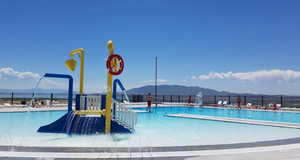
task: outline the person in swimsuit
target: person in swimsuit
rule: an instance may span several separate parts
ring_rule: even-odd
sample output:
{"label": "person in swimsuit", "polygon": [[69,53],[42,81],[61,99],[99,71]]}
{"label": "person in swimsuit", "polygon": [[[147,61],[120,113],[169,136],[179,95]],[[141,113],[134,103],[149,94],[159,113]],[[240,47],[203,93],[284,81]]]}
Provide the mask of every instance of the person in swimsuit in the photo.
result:
{"label": "person in swimsuit", "polygon": [[148,93],[147,98],[147,108],[148,112],[151,112],[152,98],[151,93]]}

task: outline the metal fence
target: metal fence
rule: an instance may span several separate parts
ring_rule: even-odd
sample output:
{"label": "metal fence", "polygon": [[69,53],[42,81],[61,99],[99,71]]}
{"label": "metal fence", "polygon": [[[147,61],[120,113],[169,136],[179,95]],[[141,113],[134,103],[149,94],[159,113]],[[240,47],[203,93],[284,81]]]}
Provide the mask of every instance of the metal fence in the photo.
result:
{"label": "metal fence", "polygon": [[[228,96],[220,95],[204,95],[203,98],[203,104],[206,105],[211,105],[216,104],[220,101],[227,101],[229,105],[230,104],[236,104],[237,102],[238,97],[240,97],[241,103],[242,105],[246,105],[250,102],[252,105],[261,106],[267,106],[270,104],[281,104],[282,107],[300,107],[300,96],[265,96],[267,95],[261,96],[249,96],[227,95]],[[180,103],[187,103],[190,101],[194,104],[196,95],[157,95],[156,102],[159,103],[169,102]],[[147,95],[128,95],[131,102],[146,102],[147,98]],[[119,95],[117,99],[123,100],[124,96]],[[153,96],[153,100],[155,101],[155,96]]]}
{"label": "metal fence", "polygon": [[[11,92],[13,93],[0,93],[0,104],[5,104],[5,103],[13,105],[16,104],[21,104],[25,105],[30,103],[30,102],[33,98],[36,100],[42,101],[43,100],[50,100],[52,105],[52,102],[61,103],[67,103],[68,94],[64,93],[17,93]],[[73,98],[74,100],[75,98],[75,94]]]}
{"label": "metal fence", "polygon": [[[240,97],[242,106],[248,104],[246,103],[250,103],[253,105],[262,106],[266,106],[270,104],[281,104],[282,107],[300,107],[300,96],[265,96],[267,95],[261,96],[249,96],[227,95],[228,96],[220,95],[203,95],[203,105],[211,105],[216,104],[220,101],[226,101],[230,104],[236,104],[238,96]],[[51,102],[62,103],[67,103],[67,97],[69,96],[65,93],[0,93],[0,104],[8,103],[11,104],[28,104],[34,96],[34,99],[42,101],[43,100],[50,100]],[[157,95],[157,97],[152,95],[154,103],[156,102],[159,103],[169,102],[174,103],[182,103],[195,102],[195,95]],[[147,102],[147,95],[130,94],[132,95],[128,95],[130,102]],[[120,94],[121,95],[117,95],[117,99],[122,101],[125,100],[125,96]],[[73,99],[75,99],[75,95],[74,93]]]}

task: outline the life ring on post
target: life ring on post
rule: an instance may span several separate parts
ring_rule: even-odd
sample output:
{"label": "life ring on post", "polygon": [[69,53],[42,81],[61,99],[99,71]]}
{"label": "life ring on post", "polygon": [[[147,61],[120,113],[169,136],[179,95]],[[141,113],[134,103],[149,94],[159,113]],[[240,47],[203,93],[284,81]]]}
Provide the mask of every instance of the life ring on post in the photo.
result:
{"label": "life ring on post", "polygon": [[113,54],[109,56],[106,62],[106,65],[108,70],[110,74],[114,75],[118,75],[122,73],[124,69],[124,62],[123,58],[119,55],[117,54]]}

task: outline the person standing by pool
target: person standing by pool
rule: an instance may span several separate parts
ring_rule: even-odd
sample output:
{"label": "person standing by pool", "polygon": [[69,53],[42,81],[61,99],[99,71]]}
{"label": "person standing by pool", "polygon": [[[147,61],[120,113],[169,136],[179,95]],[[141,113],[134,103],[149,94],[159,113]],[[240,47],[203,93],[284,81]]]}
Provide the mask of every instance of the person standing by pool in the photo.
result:
{"label": "person standing by pool", "polygon": [[147,108],[148,112],[151,112],[152,98],[151,93],[148,93],[147,98]]}

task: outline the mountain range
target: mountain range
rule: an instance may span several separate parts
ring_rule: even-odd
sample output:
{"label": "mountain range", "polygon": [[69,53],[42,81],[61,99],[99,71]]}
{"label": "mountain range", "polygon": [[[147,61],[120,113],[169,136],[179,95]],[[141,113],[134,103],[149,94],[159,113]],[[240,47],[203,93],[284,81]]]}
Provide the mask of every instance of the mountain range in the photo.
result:
{"label": "mountain range", "polygon": [[[237,93],[233,93],[224,91],[219,91],[207,88],[204,88],[196,86],[191,86],[173,85],[158,85],[157,88],[157,93],[160,95],[195,95],[200,92],[205,95],[233,95]],[[149,93],[154,94],[155,92],[155,86],[153,85],[149,85],[141,87],[137,88],[134,88],[127,91],[128,94],[147,94]]]}

